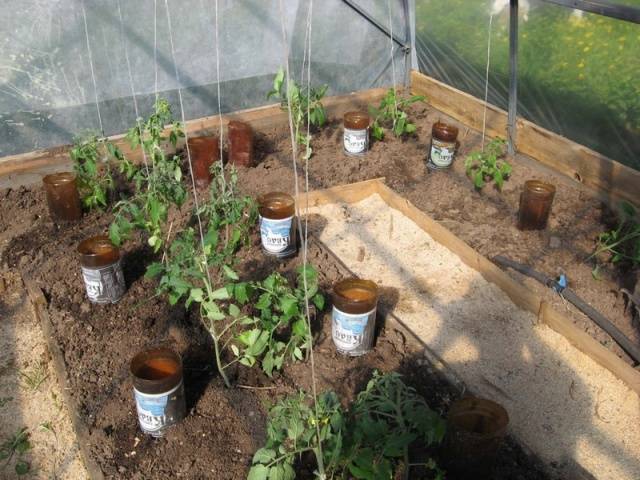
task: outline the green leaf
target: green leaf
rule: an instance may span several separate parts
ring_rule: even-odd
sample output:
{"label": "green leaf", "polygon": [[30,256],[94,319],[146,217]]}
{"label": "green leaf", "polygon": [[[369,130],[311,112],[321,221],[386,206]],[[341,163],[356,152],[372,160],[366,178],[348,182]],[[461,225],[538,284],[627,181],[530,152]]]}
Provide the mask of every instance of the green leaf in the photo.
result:
{"label": "green leaf", "polygon": [[230,296],[226,287],[222,287],[212,292],[210,296],[208,297],[212,300],[224,300],[229,299]]}
{"label": "green leaf", "polygon": [[325,299],[323,295],[319,293],[317,293],[313,298],[313,302],[317,308],[320,311],[324,309],[325,303]]}
{"label": "green leaf", "polygon": [[263,465],[259,464],[260,465],[254,465],[250,470],[248,474],[247,480],[267,480],[269,472],[269,469]]}
{"label": "green leaf", "polygon": [[270,307],[271,303],[271,297],[269,293],[263,293],[259,298],[258,302],[254,306],[259,310],[264,310]]}
{"label": "green leaf", "polygon": [[238,335],[237,339],[245,345],[249,347],[253,345],[259,337],[261,332],[259,328],[254,329],[245,331]]}
{"label": "green leaf", "polygon": [[282,465],[276,465],[271,467],[269,472],[268,479],[269,480],[284,480],[285,476],[284,475],[284,469]]}
{"label": "green leaf", "polygon": [[28,473],[30,469],[30,464],[23,460],[19,460],[15,465],[15,471],[17,475],[24,475]]}
{"label": "green leaf", "polygon": [[292,325],[292,332],[297,335],[303,337],[307,336],[307,329],[306,320],[301,318],[301,319],[296,320]]}
{"label": "green leaf", "polygon": [[303,360],[304,357],[302,352],[300,348],[299,347],[295,347],[293,352],[296,359],[297,358],[299,360]]}
{"label": "green leaf", "polygon": [[239,283],[235,285],[234,290],[234,295],[237,301],[241,303],[243,305],[247,303],[249,299],[248,296],[247,288],[247,284],[245,283]]}
{"label": "green leaf", "polygon": [[482,171],[479,170],[475,173],[474,178],[474,186],[479,189],[481,189],[484,185],[484,181]]}
{"label": "green leaf", "polygon": [[229,310],[229,315],[235,318],[239,316],[241,312],[239,308],[234,304],[230,304],[229,307],[228,312]]}
{"label": "green leaf", "polygon": [[247,350],[248,355],[256,356],[261,355],[264,351],[267,345],[267,343],[270,337],[270,333],[266,330],[261,332],[259,337],[255,341]]}
{"label": "green leaf", "polygon": [[145,274],[145,278],[153,278],[157,276],[164,271],[164,265],[160,262],[154,262],[149,265],[146,270]]}
{"label": "green leaf", "polygon": [[203,302],[203,290],[200,288],[192,288],[190,292],[190,298],[199,303]]}
{"label": "green leaf", "polygon": [[239,278],[237,274],[227,265],[223,265],[223,270],[225,274],[229,279],[234,280],[239,280]]}
{"label": "green leaf", "polygon": [[261,448],[254,453],[253,460],[252,460],[254,464],[259,463],[268,463],[276,458],[276,453],[274,450],[266,448]]}
{"label": "green leaf", "polygon": [[109,230],[109,238],[112,243],[116,246],[120,246],[122,240],[119,227],[116,222],[115,222],[110,225]]}
{"label": "green leaf", "polygon": [[286,316],[290,317],[298,313],[298,302],[297,298],[291,296],[287,296],[280,299],[280,309]]}

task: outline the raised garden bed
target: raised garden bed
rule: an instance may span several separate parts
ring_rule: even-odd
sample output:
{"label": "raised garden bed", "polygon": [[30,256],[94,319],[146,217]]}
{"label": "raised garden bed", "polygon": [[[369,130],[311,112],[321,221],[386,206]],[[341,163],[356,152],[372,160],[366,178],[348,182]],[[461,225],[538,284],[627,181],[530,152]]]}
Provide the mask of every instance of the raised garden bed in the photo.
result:
{"label": "raised garden bed", "polygon": [[[163,298],[154,297],[154,282],[141,277],[153,255],[141,240],[126,245],[124,264],[129,292],[118,305],[94,306],[86,302],[75,249],[78,242],[89,236],[104,233],[112,219],[111,213],[90,213],[79,226],[56,229],[47,218],[41,191],[27,190],[4,191],[0,232],[9,231],[17,204],[34,223],[26,233],[13,239],[4,259],[12,268],[20,268],[28,279],[34,296],[40,288],[44,295],[43,322],[50,322],[52,351],[59,347],[71,398],[71,405],[87,433],[81,433],[96,475],[118,478],[162,476],[244,478],[254,451],[263,444],[266,402],[278,395],[310,388],[308,368],[302,364],[289,366],[271,382],[266,376],[241,367],[230,372],[240,387],[227,390],[216,375],[209,336],[197,318],[179,306],[169,307]],[[514,159],[515,171],[502,194],[486,188],[482,195],[474,190],[459,161],[447,173],[427,174],[424,163],[431,123],[444,115],[419,105],[410,111],[417,124],[417,136],[401,141],[389,139],[375,145],[366,157],[345,157],[341,152],[341,127],[334,122],[314,137],[314,156],[310,164],[311,189],[386,175],[388,184],[485,255],[506,254],[551,272],[563,264],[579,293],[590,300],[632,337],[634,329],[619,297],[611,298],[610,291],[625,275],[615,271],[601,283],[594,283],[584,257],[592,247],[593,237],[606,226],[601,219],[602,206],[584,190],[548,171],[541,171],[523,159]],[[429,370],[410,335],[389,318],[373,353],[359,359],[345,359],[334,352],[326,312],[318,316],[317,360],[321,389],[332,388],[348,403],[368,379],[373,368],[403,371],[410,383],[426,396],[432,406],[442,412],[459,392]],[[127,367],[130,357],[141,348],[165,342],[184,353],[189,417],[162,440],[151,440],[138,430]],[[292,191],[289,132],[279,127],[259,132],[257,140],[257,168],[241,169],[239,187],[250,196],[273,190]],[[560,184],[549,232],[522,234],[514,228],[521,182],[534,176]],[[291,277],[297,260],[282,262],[266,259],[258,248],[258,235],[253,231],[251,247],[244,252],[239,269],[242,278],[258,278],[275,269]],[[533,461],[510,442],[494,478],[545,478]],[[309,259],[318,267],[323,290],[348,273],[326,249],[314,242]],[[624,354],[582,316],[571,311],[573,320],[624,358]],[[459,158],[478,144],[478,134],[462,127]],[[527,286],[555,306],[564,306],[558,298],[537,284]],[[561,240],[559,247],[552,247],[551,236]]]}
{"label": "raised garden bed", "polygon": [[[52,352],[59,352],[60,377],[66,379],[70,402],[80,433],[80,442],[88,457],[94,478],[178,477],[244,479],[254,452],[264,440],[265,408],[275,397],[311,387],[308,366],[301,364],[291,365],[272,381],[263,374],[241,367],[232,374],[237,387],[227,390],[216,373],[210,340],[199,319],[180,308],[167,308],[164,299],[154,297],[154,282],[142,278],[141,259],[147,258],[148,252],[135,246],[125,252],[124,269],[129,286],[128,293],[119,304],[103,306],[92,305],[85,299],[74,247],[79,239],[103,230],[110,220],[109,215],[93,215],[78,226],[58,230],[49,224],[14,240],[6,258],[10,265],[21,264],[34,302],[47,332]],[[331,341],[330,315],[324,311],[318,318],[316,357],[320,390],[333,389],[347,403],[363,388],[374,369],[399,371],[438,411],[443,412],[461,392],[449,384],[424,362],[419,343],[390,316],[386,319],[377,339],[375,350],[366,356],[349,359],[337,353]],[[138,430],[128,365],[132,353],[147,345],[168,345],[178,350],[184,358],[188,417],[160,441],[146,436]],[[524,478],[544,478],[541,467],[513,441],[509,439],[500,458],[495,478],[512,478],[516,472]],[[299,259],[279,261],[265,257],[258,246],[260,240],[254,232],[252,246],[242,259],[241,278],[253,278],[277,269],[290,277]],[[326,291],[334,282],[351,274],[321,243],[311,241],[308,260],[319,266],[321,288]],[[393,292],[382,292],[381,312],[386,311]],[[32,255],[40,261],[30,264],[24,259]],[[46,246],[48,254],[45,259],[38,253]],[[54,245],[50,240],[54,233],[57,239]],[[40,290],[45,297],[38,300]]]}

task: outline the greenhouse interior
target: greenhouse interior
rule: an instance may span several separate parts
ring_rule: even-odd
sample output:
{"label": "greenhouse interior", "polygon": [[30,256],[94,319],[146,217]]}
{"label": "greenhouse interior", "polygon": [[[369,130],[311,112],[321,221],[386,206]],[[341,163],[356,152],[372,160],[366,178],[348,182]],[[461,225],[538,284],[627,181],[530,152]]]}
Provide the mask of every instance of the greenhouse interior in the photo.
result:
{"label": "greenhouse interior", "polygon": [[640,469],[640,0],[26,0],[2,3],[0,85],[0,479],[353,479],[638,480]]}

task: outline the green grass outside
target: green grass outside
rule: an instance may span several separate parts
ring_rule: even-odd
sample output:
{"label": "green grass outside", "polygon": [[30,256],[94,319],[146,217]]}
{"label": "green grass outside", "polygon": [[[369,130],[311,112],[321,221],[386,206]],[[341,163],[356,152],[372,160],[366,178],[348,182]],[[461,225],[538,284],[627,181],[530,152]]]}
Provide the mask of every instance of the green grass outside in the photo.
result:
{"label": "green grass outside", "polygon": [[[572,17],[569,9],[551,5],[532,7],[528,21],[519,20],[519,114],[537,123],[635,168],[640,170],[640,26],[587,13],[581,18]],[[484,96],[484,73],[486,66],[487,41],[490,1],[462,0],[417,0],[416,11],[417,47],[421,70],[479,97]],[[503,12],[493,20],[490,82],[492,87],[490,102],[506,107],[508,77],[508,13]],[[626,0],[626,4],[640,6],[640,0]]]}

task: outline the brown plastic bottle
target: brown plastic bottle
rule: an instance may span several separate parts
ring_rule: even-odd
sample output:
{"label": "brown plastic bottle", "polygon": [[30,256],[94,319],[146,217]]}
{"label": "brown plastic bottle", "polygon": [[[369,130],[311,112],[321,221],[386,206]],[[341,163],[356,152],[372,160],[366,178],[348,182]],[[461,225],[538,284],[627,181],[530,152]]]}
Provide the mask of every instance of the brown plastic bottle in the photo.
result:
{"label": "brown plastic bottle", "polygon": [[453,162],[457,145],[457,138],[459,131],[457,127],[438,121],[432,127],[432,136],[427,166],[431,169],[436,170],[449,168]]}
{"label": "brown plastic bottle", "polygon": [[444,448],[446,467],[448,472],[463,476],[470,475],[479,475],[470,478],[489,478],[499,449],[505,437],[509,421],[508,413],[502,406],[490,400],[473,397],[466,397],[453,403],[449,411],[447,418],[448,427],[444,442]]}
{"label": "brown plastic bottle", "polygon": [[188,138],[188,143],[193,173],[196,184],[200,189],[208,186],[212,178],[211,168],[215,161],[218,161],[220,157],[219,140],[218,136],[205,136],[201,137],[192,137]]}
{"label": "brown plastic bottle", "polygon": [[254,136],[252,127],[246,123],[238,121],[230,121],[228,125],[228,142],[229,162],[234,165],[238,166],[249,167],[253,167],[253,140]]}
{"label": "brown plastic bottle", "polygon": [[184,391],[182,362],[180,356],[170,349],[162,347],[147,350],[139,353],[131,360],[130,369],[133,381],[134,393],[140,428],[143,432],[157,437],[163,436],[167,429],[180,421],[185,417],[186,411]]}
{"label": "brown plastic bottle", "polygon": [[119,249],[112,244],[108,237],[102,235],[86,239],[78,245],[77,250],[80,255],[80,262],[88,299],[94,303],[117,303],[124,294],[126,289],[124,277],[121,266]]}
{"label": "brown plastic bottle", "polygon": [[354,278],[349,278],[339,282],[334,285],[332,296],[333,305],[332,320],[332,337],[337,350],[341,353],[351,356],[357,356],[365,354],[373,348],[378,294],[378,287],[373,281]]}
{"label": "brown plastic bottle", "polygon": [[545,229],[551,209],[556,190],[554,185],[537,180],[527,180],[524,185],[524,189],[520,197],[520,201],[517,227],[521,230],[540,230]]}
{"label": "brown plastic bottle", "polygon": [[369,131],[370,117],[366,112],[352,111],[344,114],[343,121],[344,131],[343,136],[344,152],[348,155],[362,155],[366,153],[369,148]]}
{"label": "brown plastic bottle", "polygon": [[70,172],[61,172],[45,176],[43,180],[50,216],[54,222],[69,222],[81,220],[82,212],[76,178],[75,174]]}
{"label": "brown plastic bottle", "polygon": [[259,223],[260,227],[262,247],[266,253],[280,257],[287,257],[296,253],[296,240],[295,201],[291,195],[281,192],[271,192],[258,197]]}

